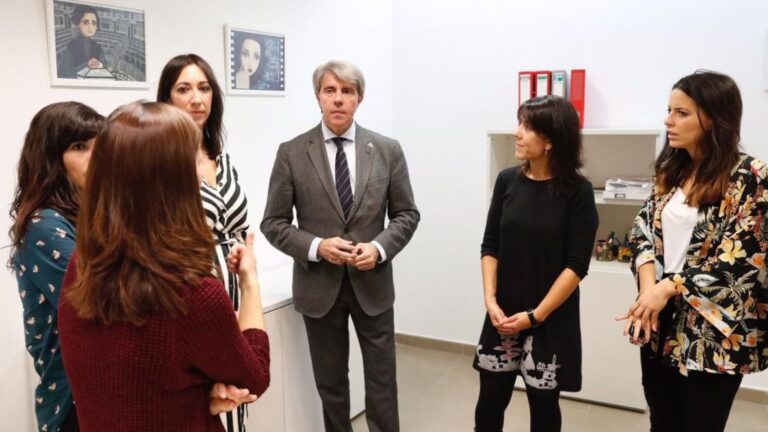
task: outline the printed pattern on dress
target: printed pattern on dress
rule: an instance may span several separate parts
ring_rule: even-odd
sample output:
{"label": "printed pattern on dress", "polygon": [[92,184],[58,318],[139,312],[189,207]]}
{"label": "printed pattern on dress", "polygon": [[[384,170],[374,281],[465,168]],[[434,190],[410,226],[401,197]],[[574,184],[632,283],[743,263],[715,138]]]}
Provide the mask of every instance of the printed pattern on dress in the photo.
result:
{"label": "printed pattern on dress", "polygon": [[14,259],[19,295],[22,303],[26,348],[32,357],[34,368],[40,378],[34,392],[35,408],[39,431],[56,431],[69,413],[73,404],[70,387],[64,371],[57,328],[59,289],[75,244],[75,234],[73,225],[56,211],[49,209],[43,209],[34,213],[31,217]]}
{"label": "printed pattern on dress", "polygon": [[492,353],[486,354],[482,353],[483,346],[479,344],[476,351],[478,359],[478,367],[491,372],[504,372],[519,371],[527,385],[539,389],[554,389],[558,388],[557,370],[562,366],[556,362],[557,356],[553,355],[551,363],[547,363],[534,360],[533,351],[534,335],[527,335],[522,347],[519,346],[518,336],[509,336],[501,335],[501,344],[493,348]]}

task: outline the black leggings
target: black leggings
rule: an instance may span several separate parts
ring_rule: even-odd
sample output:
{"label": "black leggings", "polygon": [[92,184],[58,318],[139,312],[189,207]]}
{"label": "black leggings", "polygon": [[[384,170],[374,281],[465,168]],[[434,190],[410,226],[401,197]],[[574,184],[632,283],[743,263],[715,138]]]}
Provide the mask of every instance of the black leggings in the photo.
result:
{"label": "black leggings", "polygon": [[649,406],[652,432],[664,432],[668,431],[681,432],[722,432],[725,428],[732,404],[742,379],[742,375],[734,375],[689,371],[687,377],[681,375],[675,367],[664,365],[656,358],[651,358],[650,351],[647,347],[642,347],[641,354],[642,380],[646,400]]}
{"label": "black leggings", "polygon": [[[504,413],[511,399],[514,388],[515,376],[509,377],[496,376],[480,372],[480,390],[475,413],[475,432],[502,432],[504,420]],[[529,403],[531,432],[560,432],[562,420],[559,404],[559,391],[539,392],[534,389],[529,389],[526,394]]]}

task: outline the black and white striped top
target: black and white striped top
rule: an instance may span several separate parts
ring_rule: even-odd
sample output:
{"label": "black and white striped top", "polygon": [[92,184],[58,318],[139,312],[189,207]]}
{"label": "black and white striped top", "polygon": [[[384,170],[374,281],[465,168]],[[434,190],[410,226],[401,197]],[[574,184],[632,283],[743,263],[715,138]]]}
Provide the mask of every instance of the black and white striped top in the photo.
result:
{"label": "black and white striped top", "polygon": [[224,285],[228,290],[230,297],[233,301],[235,310],[239,310],[239,289],[236,275],[228,273],[225,259],[232,245],[238,242],[244,243],[248,228],[247,217],[247,199],[244,192],[238,182],[238,173],[230,161],[230,156],[223,152],[217,158],[216,185],[208,185],[204,180],[201,186],[202,201],[207,223],[211,229],[217,244],[216,249],[217,263],[221,270]]}

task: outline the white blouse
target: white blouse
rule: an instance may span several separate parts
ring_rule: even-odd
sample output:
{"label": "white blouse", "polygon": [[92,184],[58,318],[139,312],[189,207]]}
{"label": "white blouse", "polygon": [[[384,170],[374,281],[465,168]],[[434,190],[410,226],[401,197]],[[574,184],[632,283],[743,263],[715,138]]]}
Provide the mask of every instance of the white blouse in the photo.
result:
{"label": "white blouse", "polygon": [[686,252],[691,240],[694,227],[697,221],[698,213],[698,209],[690,206],[685,203],[686,197],[681,188],[679,187],[662,211],[662,230],[664,254],[664,269],[665,273],[678,273],[682,271],[685,262]]}

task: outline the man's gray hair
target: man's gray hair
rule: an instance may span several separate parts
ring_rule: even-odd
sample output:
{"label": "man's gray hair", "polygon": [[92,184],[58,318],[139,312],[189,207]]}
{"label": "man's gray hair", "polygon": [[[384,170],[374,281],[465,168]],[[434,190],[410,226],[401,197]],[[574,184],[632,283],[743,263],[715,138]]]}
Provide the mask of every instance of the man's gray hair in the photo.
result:
{"label": "man's gray hair", "polygon": [[332,60],[317,67],[313,75],[313,83],[316,96],[320,93],[321,80],[326,73],[330,73],[334,75],[340,80],[352,83],[356,86],[359,97],[363,97],[365,89],[365,80],[363,75],[359,68],[353,64],[348,62],[336,60]]}

